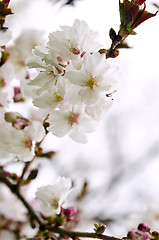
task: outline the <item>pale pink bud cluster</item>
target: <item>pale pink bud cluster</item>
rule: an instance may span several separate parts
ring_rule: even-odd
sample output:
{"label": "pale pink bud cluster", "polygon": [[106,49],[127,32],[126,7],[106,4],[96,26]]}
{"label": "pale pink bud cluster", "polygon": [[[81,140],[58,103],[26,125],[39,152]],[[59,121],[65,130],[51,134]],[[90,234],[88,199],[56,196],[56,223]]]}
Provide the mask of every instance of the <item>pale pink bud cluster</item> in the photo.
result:
{"label": "pale pink bud cluster", "polygon": [[132,230],[128,232],[127,237],[127,239],[134,240],[143,240],[152,239],[153,237],[150,233],[150,228],[147,224],[143,223],[141,223],[139,224],[137,229],[132,229]]}

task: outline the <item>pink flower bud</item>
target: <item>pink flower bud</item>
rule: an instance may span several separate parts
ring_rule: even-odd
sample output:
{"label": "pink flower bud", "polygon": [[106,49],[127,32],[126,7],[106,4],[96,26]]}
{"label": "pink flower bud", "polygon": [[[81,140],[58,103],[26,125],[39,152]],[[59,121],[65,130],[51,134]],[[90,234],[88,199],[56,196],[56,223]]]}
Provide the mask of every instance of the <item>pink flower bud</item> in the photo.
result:
{"label": "pink flower bud", "polygon": [[23,102],[24,100],[24,99],[22,95],[21,91],[19,87],[14,87],[14,94],[13,98],[14,102]]}
{"label": "pink flower bud", "polygon": [[67,222],[69,222],[73,220],[73,216],[77,214],[77,208],[73,207],[72,208],[68,208],[68,209],[61,208],[61,211],[66,217]]}
{"label": "pink flower bud", "polygon": [[140,223],[138,226],[138,230],[140,230],[144,232],[150,232],[150,228],[147,224],[143,223]]}

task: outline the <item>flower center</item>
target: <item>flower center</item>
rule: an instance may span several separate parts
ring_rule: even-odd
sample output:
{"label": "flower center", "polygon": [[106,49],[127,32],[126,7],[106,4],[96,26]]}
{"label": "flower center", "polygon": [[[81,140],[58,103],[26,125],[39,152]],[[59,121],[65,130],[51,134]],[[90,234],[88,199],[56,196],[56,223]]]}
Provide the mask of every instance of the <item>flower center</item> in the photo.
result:
{"label": "flower center", "polygon": [[55,97],[55,101],[58,102],[62,101],[64,99],[62,97],[55,92],[54,93]]}
{"label": "flower center", "polygon": [[69,122],[71,125],[71,127],[74,123],[77,124],[78,124],[78,120],[79,114],[74,113],[72,112],[69,117]]}
{"label": "flower center", "polygon": [[53,71],[48,71],[50,72],[46,72],[49,78],[52,79],[52,76],[54,79],[55,75]]}
{"label": "flower center", "polygon": [[97,88],[98,84],[96,80],[96,75],[95,77],[91,77],[85,84],[81,85],[85,87],[90,87],[92,90],[95,85]]}
{"label": "flower center", "polygon": [[3,88],[6,84],[5,80],[2,78],[0,78],[0,88]]}
{"label": "flower center", "polygon": [[32,140],[28,138],[27,137],[24,141],[25,146],[31,150],[32,146]]}
{"label": "flower center", "polygon": [[70,42],[71,46],[70,51],[74,54],[76,55],[80,54],[80,50],[79,49],[74,47],[70,39],[67,40]]}
{"label": "flower center", "polygon": [[58,199],[54,197],[54,194],[53,197],[49,203],[50,203],[51,207],[54,207],[52,208],[57,209],[59,206]]}

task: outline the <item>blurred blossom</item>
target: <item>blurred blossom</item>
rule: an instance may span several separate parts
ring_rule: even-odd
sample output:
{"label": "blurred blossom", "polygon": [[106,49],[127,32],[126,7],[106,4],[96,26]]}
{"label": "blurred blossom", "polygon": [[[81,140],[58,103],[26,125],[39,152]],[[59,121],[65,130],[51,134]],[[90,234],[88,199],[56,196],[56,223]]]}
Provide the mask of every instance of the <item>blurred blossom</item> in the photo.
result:
{"label": "blurred blossom", "polygon": [[12,64],[8,63],[8,61],[4,63],[0,68],[0,92],[1,90],[5,91],[9,91],[7,90],[11,87],[10,84],[12,82],[14,75],[14,69]]}
{"label": "blurred blossom", "polygon": [[6,61],[0,68],[0,107],[2,107],[6,108],[8,105],[8,104],[13,102],[12,100],[14,93],[13,87],[11,85],[12,80],[13,82],[14,70],[12,64],[8,63],[8,61]]}
{"label": "blurred blossom", "polygon": [[35,29],[25,29],[19,36],[17,39],[15,39],[12,45],[13,46],[8,47],[9,55],[10,53],[10,58],[9,60],[13,65],[15,69],[15,72],[16,76],[21,77],[25,77],[26,73],[26,62],[31,56],[32,58],[32,50],[36,45],[40,45],[44,43],[43,36],[44,32],[43,31],[39,31]]}
{"label": "blurred blossom", "polygon": [[37,121],[33,121],[30,125],[26,126],[24,129],[20,129],[16,124],[16,128],[11,125],[10,123],[4,122],[0,125],[0,139],[1,143],[0,148],[1,158],[9,156],[17,157],[19,160],[24,161],[30,161],[34,155],[35,154],[34,152],[35,144],[37,141],[41,141],[44,137],[45,135],[45,131],[41,123]]}
{"label": "blurred blossom", "polygon": [[9,30],[5,29],[0,29],[0,47],[3,46],[4,46],[11,40],[12,36],[12,34]]}
{"label": "blurred blossom", "polygon": [[10,231],[6,230],[1,230],[0,233],[0,239],[7,240],[16,240],[17,239],[15,235],[15,234]]}
{"label": "blurred blossom", "polygon": [[[17,199],[10,191],[6,186],[2,185],[0,185],[0,193],[1,191],[0,198],[0,213],[4,215],[7,219],[18,221],[26,221],[26,215],[27,211],[23,204],[19,201]],[[11,200],[12,202],[13,204],[11,204]],[[10,239],[9,237],[8,239]]]}

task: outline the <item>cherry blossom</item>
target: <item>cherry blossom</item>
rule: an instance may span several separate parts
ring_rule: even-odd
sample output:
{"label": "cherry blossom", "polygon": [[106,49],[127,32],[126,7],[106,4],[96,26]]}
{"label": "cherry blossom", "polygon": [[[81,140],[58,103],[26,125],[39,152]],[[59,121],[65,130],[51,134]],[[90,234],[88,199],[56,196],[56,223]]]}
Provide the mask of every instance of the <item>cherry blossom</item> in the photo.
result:
{"label": "cherry blossom", "polygon": [[59,56],[62,60],[67,62],[71,59],[74,59],[81,54],[85,53],[86,52],[95,52],[99,50],[101,46],[101,44],[99,44],[99,37],[98,33],[90,29],[88,25],[85,21],[81,21],[77,19],[76,19],[72,27],[68,26],[61,26],[62,31],[57,31],[49,35],[49,41],[47,45],[51,52],[52,51],[56,52],[57,56]]}
{"label": "cherry blossom", "polygon": [[48,216],[53,216],[60,213],[61,211],[61,207],[67,198],[68,194],[70,193],[71,187],[71,179],[63,177],[58,177],[58,178],[54,183],[53,185],[50,185],[39,187],[36,192],[36,199],[39,201],[40,205],[40,211],[43,215]]}
{"label": "cherry blossom", "polygon": [[92,54],[85,54],[83,58],[83,63],[81,69],[77,71],[75,68],[74,71],[67,71],[66,76],[70,81],[73,84],[81,86],[80,94],[84,103],[90,105],[96,103],[97,101],[104,92],[109,92],[115,84],[116,81],[112,72],[111,66],[108,64],[105,58],[105,55],[101,55],[100,53],[96,53]]}
{"label": "cherry blossom", "polygon": [[82,103],[81,105],[77,105],[67,108],[53,111],[50,115],[48,121],[50,123],[50,127],[47,129],[50,131],[56,136],[58,137],[62,137],[68,133],[71,138],[76,141],[80,143],[85,143],[87,142],[87,138],[86,133],[90,133],[94,131],[95,131],[95,124],[93,120],[84,110],[84,104],[82,109]]}

